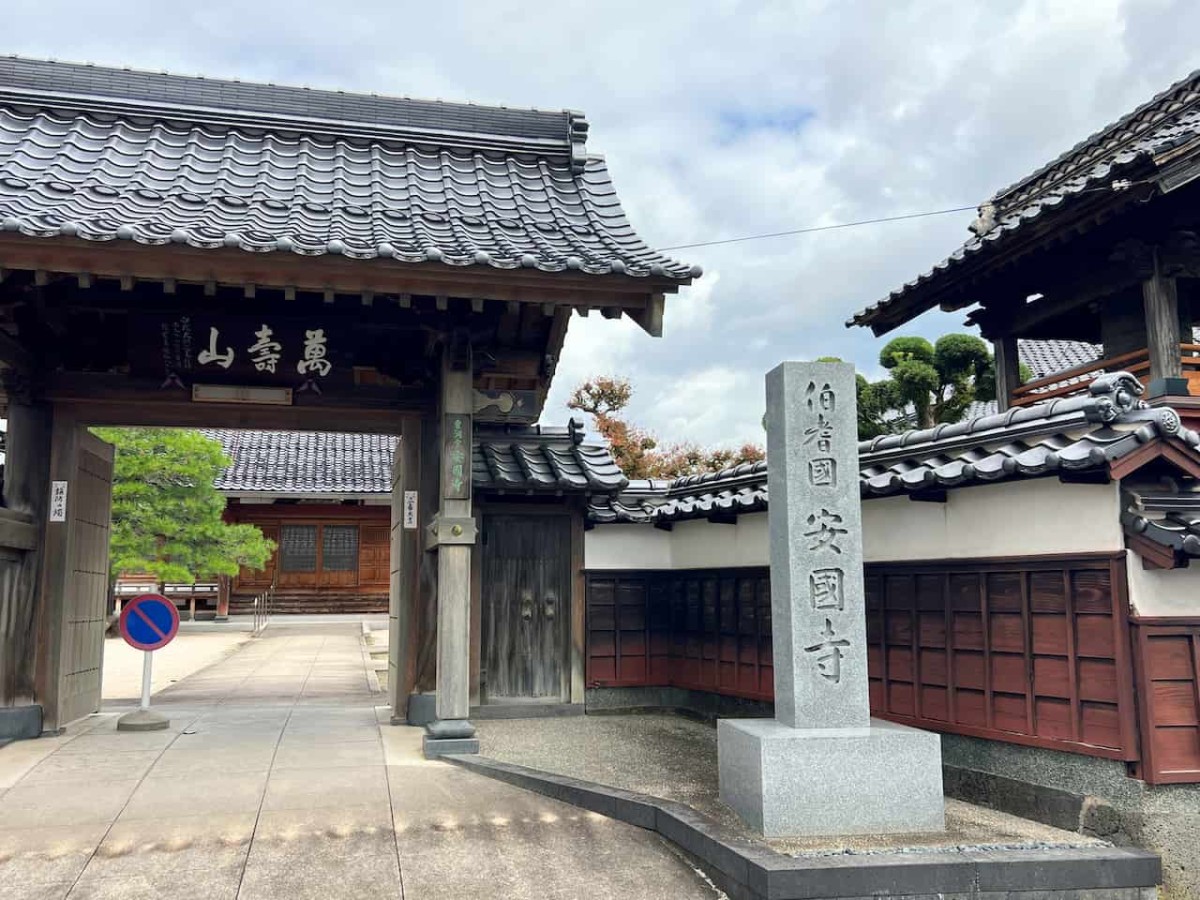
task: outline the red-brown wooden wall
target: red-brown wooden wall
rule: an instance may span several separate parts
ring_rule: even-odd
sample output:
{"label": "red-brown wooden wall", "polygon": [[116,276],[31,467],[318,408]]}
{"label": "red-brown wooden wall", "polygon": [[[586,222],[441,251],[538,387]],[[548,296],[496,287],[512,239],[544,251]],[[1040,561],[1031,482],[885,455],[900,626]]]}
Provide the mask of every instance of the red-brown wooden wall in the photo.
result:
{"label": "red-brown wooden wall", "polygon": [[[867,565],[866,570],[870,686],[873,715],[932,729],[1135,762],[1141,758],[1139,744],[1154,740],[1138,772],[1151,781],[1200,781],[1200,622],[1168,631],[1140,628],[1139,695],[1153,694],[1141,713],[1150,715],[1154,726],[1139,728],[1123,555],[1099,555]],[[766,701],[773,697],[768,569],[749,568],[674,572],[593,572],[587,576],[588,686],[677,686]]]}
{"label": "red-brown wooden wall", "polygon": [[870,688],[873,713],[890,719],[929,728],[1126,760],[1138,759],[1123,558],[1081,557],[956,563],[883,564],[868,566],[866,579]]}
{"label": "red-brown wooden wall", "polygon": [[769,581],[766,568],[711,571],[593,573],[587,579],[587,618],[588,638],[587,683],[591,686],[676,686],[768,701],[773,697]]}
{"label": "red-brown wooden wall", "polygon": [[1142,776],[1151,783],[1200,782],[1200,619],[1184,620],[1142,620],[1135,624],[1135,639],[1142,729],[1145,736]]}

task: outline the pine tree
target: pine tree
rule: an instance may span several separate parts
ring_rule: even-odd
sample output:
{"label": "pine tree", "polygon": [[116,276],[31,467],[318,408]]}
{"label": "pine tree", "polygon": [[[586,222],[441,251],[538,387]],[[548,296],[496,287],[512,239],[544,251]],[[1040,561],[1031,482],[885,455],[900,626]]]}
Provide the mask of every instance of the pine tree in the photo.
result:
{"label": "pine tree", "polygon": [[115,446],[110,563],[112,573],[143,572],[155,575],[162,581],[192,583],[222,575],[235,575],[241,566],[263,569],[274,548],[256,526],[224,522],[225,499],[213,485],[229,462],[219,443],[194,431],[160,428],[95,428],[96,435]]}

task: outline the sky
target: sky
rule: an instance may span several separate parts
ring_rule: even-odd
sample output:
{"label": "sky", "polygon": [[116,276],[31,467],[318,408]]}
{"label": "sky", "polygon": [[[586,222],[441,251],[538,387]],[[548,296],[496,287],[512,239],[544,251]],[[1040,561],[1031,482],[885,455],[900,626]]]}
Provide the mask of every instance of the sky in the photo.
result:
{"label": "sky", "polygon": [[[6,0],[0,53],[458,101],[583,110],[590,124],[588,151],[605,155],[630,221],[651,245],[661,247],[978,204],[1200,66],[1200,5],[1190,0],[1011,0],[991,4],[933,0],[811,0],[787,2],[716,0],[413,2],[397,0],[332,3],[129,0],[116,4],[62,0]],[[874,376],[882,340],[844,320],[944,258],[967,238],[973,211],[929,218],[675,252],[705,270],[703,277],[668,300],[663,338],[650,338],[628,319],[574,318],[542,421],[564,423],[569,389],[591,375],[620,375],[635,385],[629,416],[665,440],[720,445],[762,441],[763,375],[780,360],[840,356]],[[962,316],[930,313],[897,333],[934,335],[961,329]]]}

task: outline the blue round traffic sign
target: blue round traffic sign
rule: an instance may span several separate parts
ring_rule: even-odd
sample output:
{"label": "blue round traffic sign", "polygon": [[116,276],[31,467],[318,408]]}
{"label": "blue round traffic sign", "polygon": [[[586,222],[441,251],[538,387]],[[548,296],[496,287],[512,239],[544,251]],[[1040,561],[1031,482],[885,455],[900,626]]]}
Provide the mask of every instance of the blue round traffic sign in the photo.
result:
{"label": "blue round traffic sign", "polygon": [[127,603],[122,610],[119,621],[119,630],[126,642],[135,648],[148,651],[156,650],[168,644],[175,636],[179,627],[179,613],[173,602],[160,594],[145,594],[137,597]]}

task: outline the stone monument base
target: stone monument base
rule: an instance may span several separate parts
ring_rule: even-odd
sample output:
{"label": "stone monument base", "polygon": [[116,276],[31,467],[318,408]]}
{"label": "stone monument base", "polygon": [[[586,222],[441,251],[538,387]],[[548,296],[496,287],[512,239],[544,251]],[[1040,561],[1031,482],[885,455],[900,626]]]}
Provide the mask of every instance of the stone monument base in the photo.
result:
{"label": "stone monument base", "polygon": [[718,721],[719,790],[721,800],[767,837],[939,831],[944,828],[940,735],[872,718],[870,729],[794,729],[773,719],[734,719]]}

